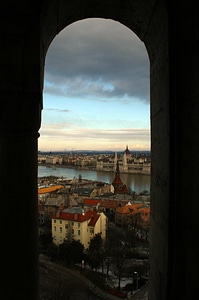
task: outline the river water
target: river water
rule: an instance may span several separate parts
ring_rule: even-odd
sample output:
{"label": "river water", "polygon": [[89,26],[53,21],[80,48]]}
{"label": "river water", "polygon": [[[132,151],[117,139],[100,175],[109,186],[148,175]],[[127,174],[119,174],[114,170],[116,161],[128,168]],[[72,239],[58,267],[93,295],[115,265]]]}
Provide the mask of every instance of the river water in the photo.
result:
{"label": "river water", "polygon": [[[109,184],[111,184],[114,178],[115,174],[115,173],[111,172],[107,172],[92,170],[84,170],[68,168],[64,167],[64,168],[60,167],[54,168],[43,166],[38,166],[38,177],[50,176],[50,175],[59,177],[63,177],[67,179],[71,179],[75,177],[78,178],[80,174],[83,180],[84,179],[95,180],[105,182]],[[120,176],[123,183],[127,185],[128,188],[131,188],[131,190],[137,192],[135,193],[139,193],[145,190],[149,191],[150,193],[150,179],[151,179],[150,175],[133,174],[127,173],[129,174],[125,174],[121,173]]]}

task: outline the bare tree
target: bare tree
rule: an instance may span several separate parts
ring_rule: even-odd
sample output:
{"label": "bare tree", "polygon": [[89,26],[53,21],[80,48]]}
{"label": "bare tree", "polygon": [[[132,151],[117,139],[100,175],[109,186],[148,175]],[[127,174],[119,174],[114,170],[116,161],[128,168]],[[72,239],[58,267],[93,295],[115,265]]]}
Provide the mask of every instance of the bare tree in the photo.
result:
{"label": "bare tree", "polygon": [[116,273],[118,277],[118,289],[122,288],[121,287],[121,284],[120,286],[123,271],[123,267],[125,260],[126,252],[127,250],[126,245],[124,241],[118,241],[118,243],[117,247],[114,247],[112,251],[112,254],[114,261],[116,269]]}

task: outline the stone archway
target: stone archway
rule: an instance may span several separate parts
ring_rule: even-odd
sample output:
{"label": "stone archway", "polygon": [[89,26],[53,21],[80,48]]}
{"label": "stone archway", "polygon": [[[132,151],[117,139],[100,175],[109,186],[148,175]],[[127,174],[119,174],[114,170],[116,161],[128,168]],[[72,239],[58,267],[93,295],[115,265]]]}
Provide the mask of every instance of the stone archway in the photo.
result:
{"label": "stone archway", "polygon": [[[116,1],[82,1],[71,1],[69,5],[66,1],[52,2],[45,6],[42,11],[42,29],[43,57],[44,57],[51,42],[56,35],[69,24],[82,19],[95,17],[112,19],[121,23],[133,31],[144,43],[148,52],[150,63],[150,68],[151,88],[150,92],[151,102],[152,161],[151,200],[150,251],[150,262],[151,268],[149,297],[154,300],[157,299],[167,299],[168,285],[168,255],[169,216],[170,173],[169,160],[170,151],[169,144],[169,121],[169,88],[168,84],[169,80],[168,59],[168,38],[167,13],[162,1],[155,3],[152,1],[144,2],[146,1]],[[161,198],[162,209],[159,204]]]}
{"label": "stone archway", "polygon": [[199,100],[198,84],[199,80],[199,28],[198,23],[199,17],[198,0],[180,3],[176,0],[54,0],[28,1],[28,6],[23,0],[10,0],[1,2],[1,37],[0,58],[1,68],[0,93],[1,97],[0,140],[0,153],[1,217],[2,241],[1,254],[4,261],[1,266],[2,280],[1,299],[19,299],[34,300],[38,299],[38,285],[37,212],[37,142],[41,119],[43,75],[46,51],[54,37],[65,27],[75,21],[92,17],[109,18],[122,23],[136,33],[146,46],[150,61],[151,91],[152,173],[151,180],[150,272],[149,296],[150,300],[195,299],[198,295],[198,277],[199,255],[198,236],[199,226],[198,193],[199,179],[198,175],[199,155],[199,126],[198,122]]}
{"label": "stone archway", "polygon": [[37,140],[41,119],[43,74],[46,52],[55,35],[69,24],[78,20],[92,17],[109,18],[122,23],[135,32],[145,44],[150,58],[151,90],[152,173],[151,180],[150,274],[149,295],[150,300],[195,299],[198,295],[198,271],[199,261],[198,232],[199,228],[198,217],[198,193],[199,179],[198,175],[199,155],[199,126],[198,122],[199,100],[198,84],[199,80],[199,28],[198,23],[199,17],[198,0],[191,0],[185,3],[174,0],[56,0],[28,0],[28,6],[23,0],[9,0],[1,3],[1,44],[0,51],[1,73],[0,88],[1,98],[0,139],[0,159],[1,163],[0,174],[1,193],[2,255],[4,262],[1,267],[2,279],[1,298],[6,299],[38,299],[37,205]]}

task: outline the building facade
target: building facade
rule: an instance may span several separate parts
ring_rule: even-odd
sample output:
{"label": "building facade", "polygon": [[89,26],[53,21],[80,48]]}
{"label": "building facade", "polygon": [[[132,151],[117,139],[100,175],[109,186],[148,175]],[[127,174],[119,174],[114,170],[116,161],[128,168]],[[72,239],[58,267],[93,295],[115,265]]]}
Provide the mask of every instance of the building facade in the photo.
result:
{"label": "building facade", "polygon": [[85,211],[76,206],[72,208],[68,208],[58,212],[57,214],[52,216],[52,232],[53,242],[58,246],[65,242],[72,242],[72,240],[80,241],[84,246],[85,250],[89,247],[90,241],[96,234],[100,233],[103,240],[107,239],[106,238],[107,223],[107,219],[103,212],[98,212],[95,210],[91,210]]}
{"label": "building facade", "polygon": [[114,157],[110,156],[103,157],[97,160],[96,166],[96,170],[102,171],[115,172],[117,167],[117,163],[119,163],[120,172],[122,173],[126,173],[143,174],[150,175],[151,173],[151,159],[148,157],[141,155],[140,156],[132,155],[130,151],[126,145],[126,148],[122,155],[118,155],[116,151]]}

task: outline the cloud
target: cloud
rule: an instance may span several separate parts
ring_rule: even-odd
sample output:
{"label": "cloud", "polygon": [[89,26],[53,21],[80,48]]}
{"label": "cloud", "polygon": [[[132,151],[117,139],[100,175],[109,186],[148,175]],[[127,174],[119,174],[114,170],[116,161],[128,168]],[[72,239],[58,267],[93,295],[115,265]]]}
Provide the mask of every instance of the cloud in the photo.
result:
{"label": "cloud", "polygon": [[119,23],[111,20],[93,19],[87,19],[72,24],[59,33],[50,46],[46,58],[45,66],[44,99],[44,106],[42,124],[40,131],[39,150],[58,149],[99,149],[122,150],[128,145],[130,149],[150,149],[150,130],[144,127],[149,127],[149,59],[144,45],[132,31]]}
{"label": "cloud", "polygon": [[45,94],[63,95],[67,97],[90,97],[94,100],[101,99],[105,99],[110,102],[113,99],[136,98],[149,104],[149,62],[147,53],[144,45],[132,31],[115,21],[98,19],[92,20],[88,19],[74,23],[61,32],[53,41],[48,51],[46,59],[45,76]]}
{"label": "cloud", "polygon": [[39,150],[47,150],[51,149],[58,150],[65,149],[69,150],[74,147],[77,150],[105,150],[120,151],[124,149],[128,145],[130,150],[146,150],[150,149],[150,131],[147,129],[130,129],[110,130],[99,130],[87,128],[88,129],[82,129],[78,128],[73,131],[68,130],[60,126],[51,126],[51,128],[45,125],[42,131],[42,140],[39,139]]}
{"label": "cloud", "polygon": [[52,111],[54,112],[67,113],[71,111],[68,109],[63,109],[49,108],[44,109],[47,111],[53,112]]}
{"label": "cloud", "polygon": [[150,137],[150,129],[137,129],[131,128],[123,129],[123,128],[116,130],[111,129],[103,130],[99,129],[83,128],[84,129],[78,128],[71,130],[70,126],[66,123],[61,125],[55,124],[50,126],[44,125],[42,129],[42,134],[43,138],[48,137],[60,140],[60,138],[63,140],[67,138],[67,140],[73,139],[82,141],[86,139],[87,140],[105,140],[113,142],[124,141],[124,145],[128,141],[140,141],[145,140],[149,141]]}

